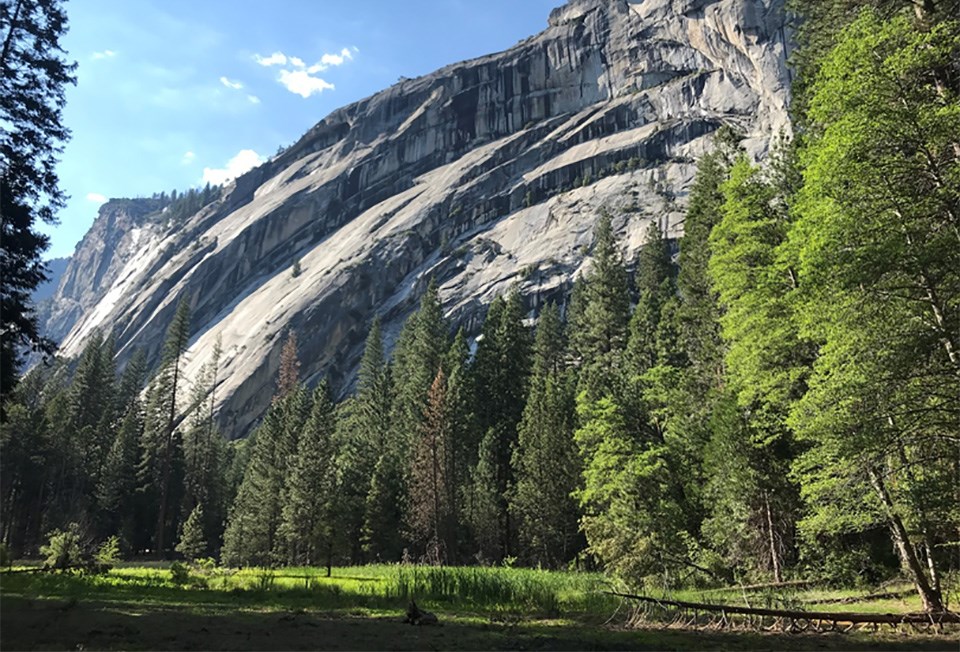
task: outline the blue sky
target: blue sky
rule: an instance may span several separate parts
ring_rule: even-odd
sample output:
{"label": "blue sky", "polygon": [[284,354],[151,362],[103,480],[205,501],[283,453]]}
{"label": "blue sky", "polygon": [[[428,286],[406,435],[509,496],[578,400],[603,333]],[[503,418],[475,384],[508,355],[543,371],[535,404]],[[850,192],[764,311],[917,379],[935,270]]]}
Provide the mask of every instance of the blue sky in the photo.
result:
{"label": "blue sky", "polygon": [[77,85],[68,88],[64,124],[73,131],[59,165],[60,184],[70,198],[57,227],[44,227],[53,240],[46,257],[68,256],[93,221],[104,198],[142,196],[219,181],[288,145],[331,111],[394,84],[400,76],[415,77],[450,63],[504,49],[545,28],[550,9],[563,0],[349,0],[191,1],[183,0],[74,0],[66,4],[71,28],[61,42],[71,59],[78,61]]}

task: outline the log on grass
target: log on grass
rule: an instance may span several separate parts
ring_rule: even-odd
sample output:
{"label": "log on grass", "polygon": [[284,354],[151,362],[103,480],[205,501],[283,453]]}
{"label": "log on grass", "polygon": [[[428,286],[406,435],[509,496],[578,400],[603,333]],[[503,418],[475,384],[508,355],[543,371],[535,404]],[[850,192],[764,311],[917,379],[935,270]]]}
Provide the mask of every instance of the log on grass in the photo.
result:
{"label": "log on grass", "polygon": [[821,620],[837,622],[881,624],[960,624],[960,614],[948,611],[933,613],[918,612],[899,614],[887,613],[883,614],[871,613],[803,611],[759,608],[689,602],[656,598],[612,591],[606,591],[607,594],[657,605],[674,607],[682,609],[692,609],[727,614],[752,615],[796,619]]}

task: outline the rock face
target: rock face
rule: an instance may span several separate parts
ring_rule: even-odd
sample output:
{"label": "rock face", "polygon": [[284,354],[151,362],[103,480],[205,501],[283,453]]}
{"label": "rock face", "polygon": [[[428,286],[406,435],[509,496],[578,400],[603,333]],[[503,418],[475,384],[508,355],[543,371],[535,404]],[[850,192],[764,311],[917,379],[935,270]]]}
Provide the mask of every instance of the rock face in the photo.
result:
{"label": "rock face", "polygon": [[[777,131],[788,128],[789,82],[783,0],[575,0],[551,12],[547,29],[504,52],[453,65],[426,76],[403,81],[382,92],[331,113],[290,148],[225,188],[220,198],[176,226],[163,221],[161,214],[146,221],[131,205],[108,204],[72,259],[53,306],[47,332],[61,336],[63,353],[76,355],[94,328],[115,330],[122,364],[135,347],[144,347],[154,361],[179,299],[192,307],[192,333],[186,375],[192,378],[220,339],[223,351],[217,397],[221,425],[230,437],[242,436],[266,409],[273,393],[281,343],[288,329],[297,329],[303,370],[310,381],[324,374],[343,389],[349,385],[370,321],[379,314],[392,338],[433,275],[438,281],[445,310],[453,322],[475,331],[491,298],[517,285],[532,310],[547,299],[563,300],[588,251],[595,219],[603,209],[613,214],[629,259],[641,244],[649,221],[656,219],[673,237],[682,234],[682,213],[698,155],[708,149],[712,133],[726,123],[742,133],[747,152],[762,157]],[[291,274],[293,260],[300,260],[301,274]]]}

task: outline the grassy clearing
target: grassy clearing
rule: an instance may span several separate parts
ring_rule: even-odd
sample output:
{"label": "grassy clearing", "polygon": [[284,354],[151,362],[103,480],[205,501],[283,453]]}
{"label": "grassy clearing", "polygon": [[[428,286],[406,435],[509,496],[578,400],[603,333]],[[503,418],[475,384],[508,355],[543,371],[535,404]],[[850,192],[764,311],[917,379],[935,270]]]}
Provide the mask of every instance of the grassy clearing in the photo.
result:
{"label": "grassy clearing", "polygon": [[[956,649],[956,640],[889,633],[881,635],[817,636],[775,635],[746,632],[711,632],[655,628],[629,631],[623,627],[631,606],[601,592],[607,587],[602,575],[507,568],[445,568],[402,566],[373,566],[336,568],[328,579],[324,569],[306,568],[224,570],[213,569],[193,574],[185,586],[173,583],[170,570],[160,567],[126,566],[101,576],[19,573],[0,573],[0,649],[88,648],[175,649],[611,649]],[[409,599],[439,614],[443,628],[417,628],[399,624]],[[704,593],[673,593],[673,598],[701,601]],[[836,592],[795,592],[806,597],[836,598]],[[733,593],[710,594],[711,601],[735,601]],[[748,597],[756,607],[758,595]],[[907,603],[896,610],[912,610]],[[877,610],[888,606],[880,600]]]}

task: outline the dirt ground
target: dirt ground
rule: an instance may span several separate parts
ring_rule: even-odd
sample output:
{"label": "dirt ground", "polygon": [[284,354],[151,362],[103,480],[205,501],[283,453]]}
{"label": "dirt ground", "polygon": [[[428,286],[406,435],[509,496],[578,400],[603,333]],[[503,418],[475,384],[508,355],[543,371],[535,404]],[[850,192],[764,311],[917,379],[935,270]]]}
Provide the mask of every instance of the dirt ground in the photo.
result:
{"label": "dirt ground", "polygon": [[909,636],[895,633],[879,637],[863,635],[776,635],[745,632],[712,632],[666,629],[631,630],[544,621],[512,623],[459,621],[441,615],[441,626],[417,627],[403,624],[400,617],[376,617],[331,613],[222,610],[197,611],[168,608],[151,609],[5,597],[0,605],[0,649],[5,650],[102,650],[129,649],[152,650],[635,650],[726,649],[735,650],[830,649],[947,650],[956,652],[960,647],[956,638]]}

